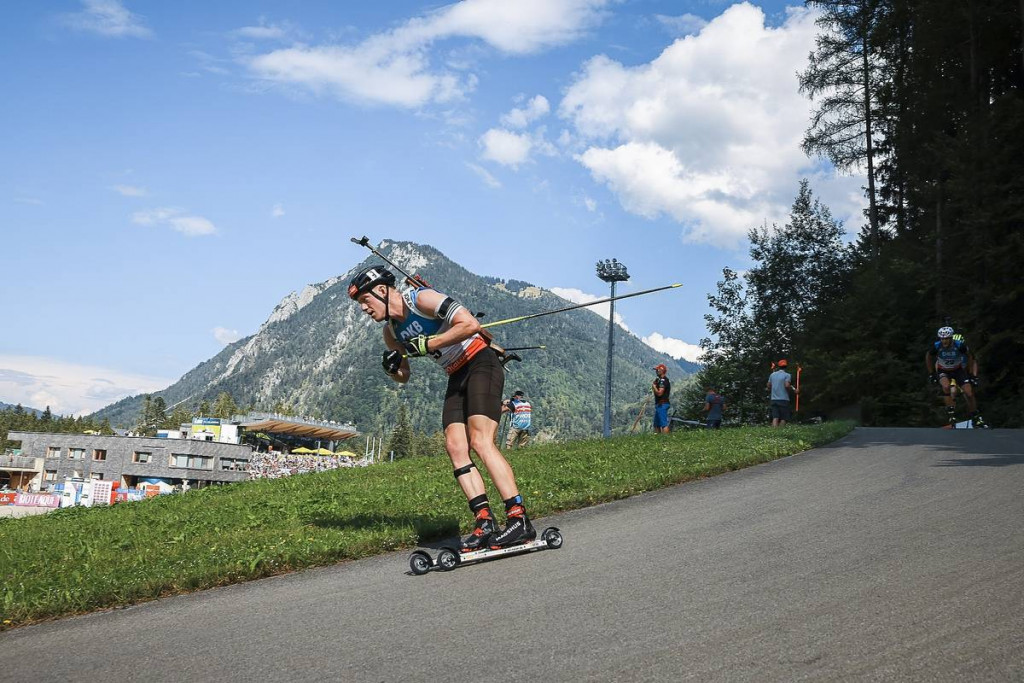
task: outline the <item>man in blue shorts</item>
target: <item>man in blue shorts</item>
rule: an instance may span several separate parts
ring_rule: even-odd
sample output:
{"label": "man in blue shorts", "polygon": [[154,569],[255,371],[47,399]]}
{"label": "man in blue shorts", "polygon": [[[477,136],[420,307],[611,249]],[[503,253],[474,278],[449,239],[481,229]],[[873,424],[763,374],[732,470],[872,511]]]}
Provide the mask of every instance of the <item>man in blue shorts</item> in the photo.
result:
{"label": "man in blue shorts", "polygon": [[655,432],[662,433],[669,433],[669,410],[670,404],[671,382],[666,376],[667,368],[664,364],[660,364],[654,367],[658,376],[652,383],[652,388],[655,398],[655,408],[653,425]]}

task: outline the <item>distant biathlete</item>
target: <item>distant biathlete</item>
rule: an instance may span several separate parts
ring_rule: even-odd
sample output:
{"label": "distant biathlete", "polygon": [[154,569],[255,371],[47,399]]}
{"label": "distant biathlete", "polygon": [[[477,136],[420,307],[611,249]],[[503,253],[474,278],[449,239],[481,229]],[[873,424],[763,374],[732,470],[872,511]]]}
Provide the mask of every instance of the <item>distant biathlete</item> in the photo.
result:
{"label": "distant biathlete", "polygon": [[[475,521],[474,531],[460,542],[463,552],[514,545],[536,539],[536,532],[526,513],[512,469],[495,444],[495,437],[501,412],[504,372],[496,353],[481,336],[479,322],[468,310],[448,296],[429,287],[413,287],[400,292],[395,286],[395,276],[384,267],[370,267],[359,272],[351,281],[347,292],[363,312],[377,322],[384,322],[383,339],[389,350],[383,353],[382,364],[387,374],[400,384],[408,381],[411,371],[407,358],[425,356],[437,362],[449,376],[442,416],[447,451],[451,459],[455,477],[466,497]],[[470,456],[470,450],[476,451],[506,504],[506,527],[499,531],[489,505],[483,480]]]}
{"label": "distant biathlete", "polygon": [[526,446],[529,440],[532,421],[532,406],[525,397],[525,393],[521,390],[515,392],[511,398],[502,404],[502,413],[510,413],[510,426],[505,444],[507,449]]}

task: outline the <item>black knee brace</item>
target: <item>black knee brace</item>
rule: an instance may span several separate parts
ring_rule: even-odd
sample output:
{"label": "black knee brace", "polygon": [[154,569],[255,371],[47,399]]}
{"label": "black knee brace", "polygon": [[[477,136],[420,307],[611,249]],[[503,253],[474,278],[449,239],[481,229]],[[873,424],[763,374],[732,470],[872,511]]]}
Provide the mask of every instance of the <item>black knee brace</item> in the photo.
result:
{"label": "black knee brace", "polygon": [[458,468],[453,470],[454,477],[457,480],[462,476],[468,473],[472,470],[476,468],[475,464],[472,461],[471,463],[463,467]]}

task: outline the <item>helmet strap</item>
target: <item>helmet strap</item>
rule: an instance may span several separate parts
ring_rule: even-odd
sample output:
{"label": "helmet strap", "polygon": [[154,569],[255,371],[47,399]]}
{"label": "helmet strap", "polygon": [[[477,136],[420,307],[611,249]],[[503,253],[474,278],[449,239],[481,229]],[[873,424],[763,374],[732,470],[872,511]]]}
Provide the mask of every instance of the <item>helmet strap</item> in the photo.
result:
{"label": "helmet strap", "polygon": [[382,297],[371,289],[369,293],[383,303],[385,307],[385,314],[384,321],[389,322],[391,318],[389,309],[390,291],[390,286],[385,283],[386,293],[385,297]]}

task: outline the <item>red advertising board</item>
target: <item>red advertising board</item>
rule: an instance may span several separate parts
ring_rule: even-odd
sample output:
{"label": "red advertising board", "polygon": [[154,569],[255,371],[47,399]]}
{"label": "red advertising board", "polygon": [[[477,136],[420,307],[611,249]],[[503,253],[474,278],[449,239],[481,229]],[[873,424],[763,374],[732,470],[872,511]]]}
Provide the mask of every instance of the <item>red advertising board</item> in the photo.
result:
{"label": "red advertising board", "polygon": [[17,492],[6,492],[0,493],[0,505],[13,505],[15,502],[17,496]]}

